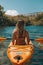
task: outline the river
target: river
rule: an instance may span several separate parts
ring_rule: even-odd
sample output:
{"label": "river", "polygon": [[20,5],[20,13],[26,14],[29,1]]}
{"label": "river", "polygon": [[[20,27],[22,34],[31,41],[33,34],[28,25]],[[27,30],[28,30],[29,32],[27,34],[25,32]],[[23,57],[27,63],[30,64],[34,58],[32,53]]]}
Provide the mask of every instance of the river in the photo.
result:
{"label": "river", "polygon": [[[36,38],[43,37],[43,26],[26,26],[26,27],[24,27],[28,32],[29,33],[29,36],[35,46],[36,46],[34,50],[34,53],[32,59],[31,59],[31,64],[30,65],[43,65],[43,50],[39,49],[37,45],[35,45],[35,42],[34,41]],[[7,51],[7,48],[10,42],[12,37],[12,32],[15,27],[13,26],[0,27],[0,37],[4,37],[8,39],[4,41],[2,46],[0,46],[0,65],[11,65],[11,64],[8,58],[6,52]],[[29,65],[29,64],[28,65]]]}

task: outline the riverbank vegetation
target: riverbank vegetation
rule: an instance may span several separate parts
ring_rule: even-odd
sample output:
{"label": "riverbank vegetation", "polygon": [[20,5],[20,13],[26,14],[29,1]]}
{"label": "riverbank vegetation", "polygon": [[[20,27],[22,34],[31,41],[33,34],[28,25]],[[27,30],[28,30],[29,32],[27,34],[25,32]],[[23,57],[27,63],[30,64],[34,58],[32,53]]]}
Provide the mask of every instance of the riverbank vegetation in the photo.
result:
{"label": "riverbank vegetation", "polygon": [[0,26],[15,26],[19,19],[23,19],[25,22],[26,27],[27,26],[32,25],[43,25],[43,12],[38,12],[30,14],[24,14],[26,15],[21,14],[23,15],[13,16],[9,16],[5,14],[4,8],[0,5]]}

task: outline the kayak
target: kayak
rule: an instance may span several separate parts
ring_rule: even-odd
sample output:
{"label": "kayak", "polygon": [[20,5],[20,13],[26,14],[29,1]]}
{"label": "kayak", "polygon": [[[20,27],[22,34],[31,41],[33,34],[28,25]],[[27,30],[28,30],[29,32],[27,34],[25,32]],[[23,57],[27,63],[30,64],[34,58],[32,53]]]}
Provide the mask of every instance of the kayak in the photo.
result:
{"label": "kayak", "polygon": [[[7,55],[10,60],[12,64],[13,65],[24,65],[24,63],[28,61],[29,59],[29,62],[32,57],[33,53],[33,45],[31,44],[29,45],[13,45],[9,47],[8,47],[7,51]],[[12,43],[11,41],[10,44]]]}
{"label": "kayak", "polygon": [[39,38],[35,39],[35,40],[38,47],[39,48],[42,50],[43,50],[43,38]]}

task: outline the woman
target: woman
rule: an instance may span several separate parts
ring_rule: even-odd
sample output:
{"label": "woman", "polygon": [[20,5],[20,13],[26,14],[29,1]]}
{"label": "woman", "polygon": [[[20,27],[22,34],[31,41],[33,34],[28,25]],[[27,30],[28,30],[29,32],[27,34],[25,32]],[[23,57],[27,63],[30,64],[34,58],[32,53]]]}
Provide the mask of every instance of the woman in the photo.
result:
{"label": "woman", "polygon": [[16,25],[16,27],[13,32],[12,40],[12,44],[15,45],[15,44],[18,45],[22,45],[29,44],[29,40],[30,42],[28,33],[24,28],[24,20],[19,20]]}

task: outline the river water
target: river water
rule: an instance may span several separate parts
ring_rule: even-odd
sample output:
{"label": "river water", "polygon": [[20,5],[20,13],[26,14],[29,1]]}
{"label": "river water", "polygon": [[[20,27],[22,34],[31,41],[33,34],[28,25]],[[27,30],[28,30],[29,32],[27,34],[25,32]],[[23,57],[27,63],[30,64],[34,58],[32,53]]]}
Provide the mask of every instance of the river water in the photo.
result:
{"label": "river water", "polygon": [[[43,65],[43,50],[39,49],[37,43],[36,45],[34,40],[37,38],[42,37],[43,37],[43,26],[27,26],[24,28],[28,31],[30,39],[31,39],[33,43],[36,47],[34,49],[33,57],[32,57],[30,65]],[[7,56],[7,52],[6,54],[7,50],[7,48],[11,40],[12,36],[12,32],[15,27],[13,26],[8,26],[4,27],[0,27],[0,37],[4,37],[8,39],[6,40],[2,43],[1,41],[2,45],[0,45],[0,65],[11,65],[11,64]],[[26,64],[29,65],[29,64],[30,63]]]}

